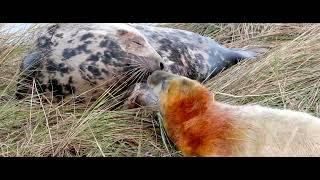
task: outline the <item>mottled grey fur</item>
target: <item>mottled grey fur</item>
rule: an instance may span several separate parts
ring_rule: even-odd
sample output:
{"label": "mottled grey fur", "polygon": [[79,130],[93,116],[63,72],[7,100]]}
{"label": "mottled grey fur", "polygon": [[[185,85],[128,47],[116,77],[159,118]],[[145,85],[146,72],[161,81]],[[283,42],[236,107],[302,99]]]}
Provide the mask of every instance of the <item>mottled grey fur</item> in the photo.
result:
{"label": "mottled grey fur", "polygon": [[[135,107],[135,103],[142,105],[147,105],[154,104],[155,101],[150,89],[145,84],[147,78],[149,74],[156,70],[164,70],[176,74],[182,75],[195,80],[202,81],[212,77],[223,70],[235,64],[240,60],[256,57],[256,52],[247,50],[225,48],[211,39],[198,34],[182,30],[141,25],[115,24],[74,24],[58,24],[50,26],[37,40],[35,48],[24,58],[21,67],[22,72],[21,81],[18,85],[17,92],[17,98],[23,98],[27,94],[31,92],[32,82],[35,80],[38,90],[47,96],[59,101],[65,98],[86,93],[83,99],[95,99],[111,87],[119,88],[119,84],[125,84],[123,88],[118,92],[125,92],[125,97],[129,100],[124,104],[128,107]],[[139,76],[140,78],[136,78],[133,76]]]}

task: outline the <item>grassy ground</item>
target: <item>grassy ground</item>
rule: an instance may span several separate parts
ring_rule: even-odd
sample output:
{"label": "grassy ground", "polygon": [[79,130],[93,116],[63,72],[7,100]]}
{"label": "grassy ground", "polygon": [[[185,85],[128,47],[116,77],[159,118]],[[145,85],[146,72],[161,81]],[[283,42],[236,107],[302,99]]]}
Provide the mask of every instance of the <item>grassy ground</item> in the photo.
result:
{"label": "grassy ground", "polygon": [[[141,109],[122,111],[111,111],[104,106],[79,107],[73,104],[60,106],[41,103],[36,92],[28,99],[21,101],[14,100],[13,96],[20,59],[23,54],[28,48],[23,35],[19,35],[17,43],[12,45],[4,45],[13,37],[1,31],[0,38],[0,156],[180,156],[165,138],[158,122],[157,117],[153,111],[148,109]],[[274,107],[285,108],[309,112],[320,117],[320,97],[319,92],[320,84],[320,24],[166,24],[166,26],[197,32],[203,35],[211,37],[228,47],[261,46],[269,48],[268,52],[255,61],[245,61],[227,70],[215,77],[206,84],[216,95],[218,100],[235,104],[257,103]]]}

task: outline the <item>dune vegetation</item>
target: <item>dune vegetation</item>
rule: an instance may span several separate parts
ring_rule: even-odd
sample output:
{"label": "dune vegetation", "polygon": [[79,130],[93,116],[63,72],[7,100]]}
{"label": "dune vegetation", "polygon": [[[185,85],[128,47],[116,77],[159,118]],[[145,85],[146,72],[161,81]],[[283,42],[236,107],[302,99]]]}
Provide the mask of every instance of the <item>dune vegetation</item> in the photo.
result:
{"label": "dune vegetation", "polygon": [[[100,100],[92,105],[42,103],[42,97],[35,90],[27,99],[17,101],[14,97],[15,88],[18,78],[21,59],[31,46],[32,38],[37,27],[33,26],[24,33],[10,33],[4,28],[4,24],[0,24],[0,156],[33,156],[37,157],[48,156],[80,157],[85,156],[89,157],[98,156],[108,157],[113,156],[136,156],[140,157],[147,156],[181,156],[167,138],[161,124],[160,117],[156,111],[150,108],[142,108],[130,110],[110,110],[109,106],[104,106],[104,100]],[[244,61],[224,71],[205,83],[216,96],[217,100],[237,105],[256,103],[272,107],[292,109],[307,112],[320,117],[320,24],[203,24],[166,24],[162,26],[188,30],[210,37],[227,47],[238,47],[255,46],[264,47],[269,50],[256,60]]]}

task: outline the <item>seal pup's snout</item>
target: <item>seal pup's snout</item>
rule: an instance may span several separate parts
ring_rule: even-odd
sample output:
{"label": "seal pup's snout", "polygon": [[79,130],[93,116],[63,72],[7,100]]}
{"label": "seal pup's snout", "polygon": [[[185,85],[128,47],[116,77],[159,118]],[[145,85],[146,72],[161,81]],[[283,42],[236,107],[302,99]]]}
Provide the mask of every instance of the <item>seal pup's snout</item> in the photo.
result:
{"label": "seal pup's snout", "polygon": [[161,70],[157,70],[155,71],[148,77],[147,82],[149,87],[151,88],[158,85],[158,84],[162,83],[162,81],[166,80],[171,77],[173,76],[173,75],[167,72]]}
{"label": "seal pup's snout", "polygon": [[177,76],[177,75],[172,74],[168,72],[160,70],[156,70],[158,71],[155,71],[149,76],[147,80],[147,85],[148,83],[149,88],[151,88],[156,95],[159,96],[160,92],[167,86],[169,80],[170,80]]}

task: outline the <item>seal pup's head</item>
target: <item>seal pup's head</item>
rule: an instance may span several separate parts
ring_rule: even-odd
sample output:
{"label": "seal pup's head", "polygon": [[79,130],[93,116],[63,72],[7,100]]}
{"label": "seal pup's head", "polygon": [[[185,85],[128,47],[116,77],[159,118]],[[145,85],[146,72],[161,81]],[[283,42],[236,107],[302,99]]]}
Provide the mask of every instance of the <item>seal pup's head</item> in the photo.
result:
{"label": "seal pup's head", "polygon": [[238,149],[234,148],[238,143],[236,139],[242,139],[241,130],[235,130],[239,127],[233,121],[234,117],[217,102],[213,98],[213,94],[203,85],[197,81],[181,76],[162,71],[156,71],[148,77],[148,84],[153,90],[156,95],[159,99],[160,111],[163,117],[163,125],[169,137],[179,150],[186,156],[215,156],[217,155],[228,156]]}
{"label": "seal pup's head", "polygon": [[208,107],[213,101],[213,95],[207,88],[197,81],[187,78],[183,76],[177,75],[163,71],[154,71],[148,78],[147,82],[149,87],[153,90],[154,94],[158,97],[159,101],[160,111],[164,115],[174,114],[176,120],[180,119],[181,120],[191,118],[196,115],[205,111]]}

